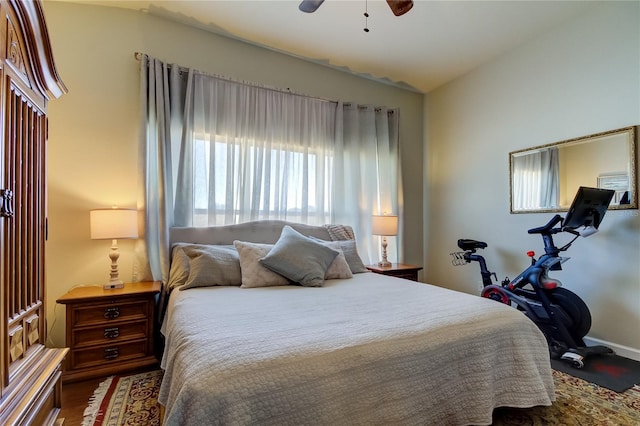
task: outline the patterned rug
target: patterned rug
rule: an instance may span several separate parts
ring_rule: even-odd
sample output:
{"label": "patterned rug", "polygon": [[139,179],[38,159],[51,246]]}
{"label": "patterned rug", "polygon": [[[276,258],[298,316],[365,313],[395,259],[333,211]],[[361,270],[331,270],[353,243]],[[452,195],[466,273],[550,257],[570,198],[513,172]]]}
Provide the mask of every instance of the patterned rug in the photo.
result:
{"label": "patterned rug", "polygon": [[533,426],[552,425],[575,426],[635,426],[640,425],[640,386],[635,386],[621,394],[553,369],[553,376],[556,389],[556,400],[552,406],[546,407],[536,407],[525,409],[499,408],[494,411],[494,425],[512,425]]}
{"label": "patterned rug", "polygon": [[157,397],[162,378],[162,370],[154,371],[127,376],[112,376],[101,383],[95,391],[89,402],[89,406],[85,410],[82,426],[160,426],[160,407],[157,401]]}
{"label": "patterned rug", "polygon": [[[617,393],[555,370],[553,374],[556,390],[556,402],[550,407],[535,407],[527,409],[502,408],[495,410],[493,425],[544,426],[554,425],[573,426],[627,426],[640,425],[640,387],[636,386],[622,393]],[[151,426],[160,425],[160,408],[156,400],[163,373],[159,370],[125,377],[116,376],[109,378],[99,385],[86,410],[83,426]]]}

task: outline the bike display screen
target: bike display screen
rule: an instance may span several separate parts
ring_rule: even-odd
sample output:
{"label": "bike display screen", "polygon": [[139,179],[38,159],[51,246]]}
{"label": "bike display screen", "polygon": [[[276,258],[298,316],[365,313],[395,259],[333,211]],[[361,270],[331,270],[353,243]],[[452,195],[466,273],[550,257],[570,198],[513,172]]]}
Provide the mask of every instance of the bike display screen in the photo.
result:
{"label": "bike display screen", "polygon": [[570,207],[563,224],[564,228],[574,229],[582,227],[589,227],[598,228],[607,210],[613,196],[615,192],[612,190],[596,188],[580,187]]}

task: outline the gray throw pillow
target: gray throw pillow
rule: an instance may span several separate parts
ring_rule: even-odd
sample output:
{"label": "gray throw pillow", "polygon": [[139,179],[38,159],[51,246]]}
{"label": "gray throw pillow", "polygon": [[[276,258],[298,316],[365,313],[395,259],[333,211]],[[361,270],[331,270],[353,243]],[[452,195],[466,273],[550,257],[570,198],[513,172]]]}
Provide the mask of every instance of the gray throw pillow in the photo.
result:
{"label": "gray throw pillow", "polygon": [[[352,274],[360,273],[369,272],[362,261],[357,250],[356,240],[336,240],[331,243],[337,243],[340,247],[351,270]],[[317,241],[322,242],[326,242],[326,241],[314,237],[310,237]]]}
{"label": "gray throw pillow", "polygon": [[172,252],[170,270],[169,279],[167,285],[168,289],[171,290],[177,287],[184,285],[189,276],[189,257],[184,253],[183,246],[174,246]]}
{"label": "gray throw pillow", "polygon": [[180,287],[180,291],[196,287],[217,286],[215,285],[228,286],[241,285],[242,281],[239,258],[238,253],[234,246],[224,245],[186,245],[182,247],[184,252],[189,258],[189,276],[184,285]]}
{"label": "gray throw pillow", "polygon": [[267,268],[301,285],[311,287],[318,287],[323,285],[326,271],[335,258],[340,253],[301,234],[287,225],[283,229],[280,237],[270,252],[264,258],[260,259],[260,263]]}
{"label": "gray throw pillow", "polygon": [[347,262],[353,274],[360,273],[369,272],[362,261],[357,250],[356,240],[341,240],[335,242],[338,242],[345,256]]}

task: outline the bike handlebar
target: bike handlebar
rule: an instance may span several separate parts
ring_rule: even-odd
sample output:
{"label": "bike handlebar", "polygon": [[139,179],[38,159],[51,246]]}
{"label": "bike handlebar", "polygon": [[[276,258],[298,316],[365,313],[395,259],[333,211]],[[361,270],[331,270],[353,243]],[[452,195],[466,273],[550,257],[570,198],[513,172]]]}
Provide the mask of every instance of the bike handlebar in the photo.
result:
{"label": "bike handlebar", "polygon": [[562,221],[563,217],[557,214],[547,223],[547,224],[541,227],[533,228],[528,230],[528,234],[539,234],[548,235],[559,232],[562,230],[561,228],[553,229],[555,225]]}

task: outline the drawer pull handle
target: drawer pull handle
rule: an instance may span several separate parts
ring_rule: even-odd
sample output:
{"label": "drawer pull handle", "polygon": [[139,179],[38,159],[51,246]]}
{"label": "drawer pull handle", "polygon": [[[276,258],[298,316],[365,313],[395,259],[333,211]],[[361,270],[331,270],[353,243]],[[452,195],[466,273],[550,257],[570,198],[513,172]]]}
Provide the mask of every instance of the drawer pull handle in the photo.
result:
{"label": "drawer pull handle", "polygon": [[117,358],[119,354],[118,352],[118,348],[117,347],[115,348],[106,348],[104,351],[104,359],[109,360]]}
{"label": "drawer pull handle", "polygon": [[119,309],[118,307],[114,307],[110,308],[106,308],[105,310],[104,317],[107,319],[114,319],[118,318],[120,314]]}
{"label": "drawer pull handle", "polygon": [[104,331],[104,337],[108,339],[114,339],[118,337],[119,337],[119,328],[117,327],[113,327],[115,328],[106,328]]}

